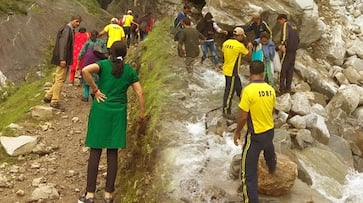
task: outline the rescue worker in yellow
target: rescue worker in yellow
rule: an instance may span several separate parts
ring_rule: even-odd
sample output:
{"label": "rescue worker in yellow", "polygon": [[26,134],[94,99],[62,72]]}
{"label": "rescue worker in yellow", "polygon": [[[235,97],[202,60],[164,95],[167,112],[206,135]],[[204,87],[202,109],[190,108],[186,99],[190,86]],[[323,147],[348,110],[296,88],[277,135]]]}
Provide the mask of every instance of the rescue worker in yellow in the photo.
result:
{"label": "rescue worker in yellow", "polygon": [[231,112],[232,99],[234,94],[236,93],[238,97],[241,97],[242,87],[241,81],[239,75],[239,69],[241,65],[242,60],[242,56],[248,57],[246,59],[251,59],[252,46],[248,50],[242,42],[242,41],[246,36],[244,30],[240,27],[236,27],[233,32],[233,38],[225,41],[222,46],[222,50],[224,59],[223,69],[223,73],[225,76],[225,86],[223,102],[223,117],[231,120],[235,120],[234,116]]}

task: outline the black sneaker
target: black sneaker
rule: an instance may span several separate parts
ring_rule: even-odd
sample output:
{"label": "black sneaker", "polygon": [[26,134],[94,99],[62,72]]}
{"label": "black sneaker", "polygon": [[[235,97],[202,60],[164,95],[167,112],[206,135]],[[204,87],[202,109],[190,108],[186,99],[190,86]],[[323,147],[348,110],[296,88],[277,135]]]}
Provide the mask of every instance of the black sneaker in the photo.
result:
{"label": "black sneaker", "polygon": [[84,194],[78,198],[78,203],[94,203],[95,202],[94,198],[88,198],[86,197],[86,193]]}

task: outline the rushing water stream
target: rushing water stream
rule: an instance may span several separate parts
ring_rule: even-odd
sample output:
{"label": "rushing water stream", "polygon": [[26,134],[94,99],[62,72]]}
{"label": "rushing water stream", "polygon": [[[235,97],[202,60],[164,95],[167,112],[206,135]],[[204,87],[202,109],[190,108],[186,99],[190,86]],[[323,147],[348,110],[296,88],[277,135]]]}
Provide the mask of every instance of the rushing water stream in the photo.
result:
{"label": "rushing water stream", "polygon": [[[214,134],[215,130],[210,130],[206,128],[214,129],[221,118],[221,108],[225,81],[222,73],[215,72],[212,64],[204,65],[196,64],[193,79],[188,79],[184,66],[180,60],[174,66],[166,83],[172,90],[169,96],[170,101],[163,111],[160,133],[162,142],[159,169],[163,180],[169,182],[167,196],[175,202],[239,202],[241,198],[237,191],[239,180],[233,180],[229,174],[232,157],[237,154],[241,153],[241,147],[237,147],[233,144],[232,133],[224,132],[222,136]],[[284,203],[297,202],[317,202],[322,203],[327,202],[342,203],[349,202],[356,203],[363,202],[362,192],[363,174],[351,172],[347,177],[347,183],[343,186],[333,180],[331,181],[339,187],[331,186],[338,189],[342,198],[332,197],[320,183],[323,178],[317,172],[313,179],[313,184],[311,188],[298,179],[290,194],[279,198],[263,197],[261,202],[280,202]],[[238,99],[235,94],[233,104],[233,113],[237,113],[237,105]],[[248,79],[243,77],[243,84],[247,83]]]}

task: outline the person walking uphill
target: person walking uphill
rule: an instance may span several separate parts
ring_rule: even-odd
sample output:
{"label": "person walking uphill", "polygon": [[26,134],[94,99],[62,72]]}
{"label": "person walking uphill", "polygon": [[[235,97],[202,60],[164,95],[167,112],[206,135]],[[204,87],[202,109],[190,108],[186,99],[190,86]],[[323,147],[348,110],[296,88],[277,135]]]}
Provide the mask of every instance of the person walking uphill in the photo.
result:
{"label": "person walking uphill", "polygon": [[279,14],[277,18],[278,24],[282,26],[281,33],[281,41],[278,49],[283,53],[281,61],[282,67],[281,67],[279,92],[282,93],[291,92],[291,87],[294,69],[296,56],[296,52],[300,41],[299,37],[299,33],[296,25],[292,22],[287,20],[287,15],[283,14]]}
{"label": "person walking uphill", "polygon": [[[103,49],[104,53],[107,53],[107,50],[105,42],[101,39],[97,38],[98,34],[98,31],[94,30],[91,32],[91,36],[90,38],[84,45],[79,55],[78,56],[78,61],[83,61],[83,62],[80,67],[77,68],[81,70],[81,72],[84,67],[88,65],[96,62],[100,60],[105,58],[101,58],[94,53],[94,47],[95,45],[99,46]],[[82,78],[82,81],[84,89],[84,95],[81,99],[81,101],[88,102],[90,93],[89,90],[89,86]],[[96,81],[98,81],[98,76],[97,74],[93,74],[95,82]]]}
{"label": "person walking uphill", "polygon": [[229,39],[224,42],[222,46],[222,51],[224,56],[223,73],[225,76],[225,87],[223,101],[223,117],[231,120],[235,119],[231,112],[232,99],[235,92],[239,98],[241,96],[242,86],[241,81],[239,75],[239,69],[241,65],[242,61],[242,56],[246,56],[248,60],[251,56],[251,52],[252,48],[247,49],[242,42],[245,36],[244,30],[240,27],[236,27],[233,32],[233,39]]}
{"label": "person walking uphill", "polygon": [[49,91],[48,90],[43,99],[44,103],[50,103],[50,106],[54,108],[61,108],[59,103],[61,90],[65,81],[69,66],[73,63],[73,55],[74,33],[74,29],[80,26],[81,20],[81,16],[72,16],[68,24],[62,27],[58,32],[57,37],[55,42],[55,46],[53,51],[53,55],[51,60],[51,64],[56,65],[56,68],[54,82],[52,86]]}
{"label": "person walking uphill", "polygon": [[[110,51],[110,59],[101,60],[96,63],[86,66],[82,71],[85,80],[89,85],[95,95],[90,111],[88,122],[88,126],[85,144],[90,148],[90,155],[88,160],[86,193],[78,198],[78,203],[93,203],[96,189],[96,183],[100,158],[103,148],[107,148],[107,171],[106,184],[104,198],[104,203],[113,203],[112,193],[114,192],[114,185],[116,177],[118,165],[118,148],[126,148],[127,105],[127,89],[131,85],[137,96],[139,104],[139,118],[141,123],[145,117],[145,103],[142,88],[136,71],[128,64],[124,63],[127,52],[127,44],[123,41],[117,41],[112,44]],[[91,75],[93,73],[99,74],[98,87]]]}
{"label": "person walking uphill", "polygon": [[269,85],[263,81],[264,69],[264,64],[259,61],[254,61],[250,63],[250,83],[243,89],[242,98],[239,104],[240,111],[237,126],[234,135],[234,143],[237,147],[241,137],[240,132],[247,122],[248,127],[247,132],[242,150],[241,169],[242,193],[244,199],[243,203],[258,203],[258,182],[257,171],[259,155],[262,150],[264,151],[264,157],[270,173],[274,173],[276,166],[276,157],[273,143],[274,131],[273,111],[276,99],[275,90]]}
{"label": "person walking uphill", "polygon": [[134,16],[133,18],[132,11],[130,10],[128,10],[126,15],[123,15],[121,20],[119,21],[119,25],[123,27],[125,34],[127,42],[128,47],[128,49],[131,43],[131,27],[133,24],[136,25],[137,28],[135,29],[139,29],[139,24],[134,21]]}
{"label": "person walking uphill", "polygon": [[[193,77],[193,66],[192,68],[193,63],[199,55],[200,51],[199,48],[199,44],[201,44],[205,39],[205,38],[199,31],[194,28],[191,27],[191,20],[187,17],[182,20],[183,27],[184,26],[185,27],[180,33],[178,41],[178,51],[180,54],[180,56],[184,57],[185,55],[185,63],[186,67],[189,77]],[[184,51],[183,46],[183,44],[185,49]]]}
{"label": "person walking uphill", "polygon": [[208,54],[208,50],[210,50],[213,57],[213,61],[215,65],[215,70],[218,71],[220,70],[218,56],[216,52],[215,42],[214,37],[215,39],[215,32],[222,33],[226,35],[228,34],[228,32],[220,28],[214,20],[213,22],[213,17],[211,13],[207,12],[202,20],[198,23],[197,28],[198,31],[203,34],[206,38],[206,39],[202,45],[203,57],[202,55],[201,64],[207,58]]}
{"label": "person walking uphill", "polygon": [[84,61],[78,61],[76,60],[83,46],[90,37],[90,33],[86,32],[86,28],[80,26],[79,31],[80,32],[76,32],[74,38],[73,57],[73,63],[70,67],[70,70],[69,79],[72,85],[74,85],[75,75],[77,68],[78,67],[83,65],[78,63],[82,63]]}
{"label": "person walking uphill", "polygon": [[99,31],[98,37],[102,36],[105,34],[107,34],[107,49],[111,49],[110,48],[115,41],[124,40],[125,38],[125,34],[123,28],[119,25],[118,24],[118,19],[116,18],[112,18],[111,21],[111,23],[105,26],[103,30],[100,33]]}

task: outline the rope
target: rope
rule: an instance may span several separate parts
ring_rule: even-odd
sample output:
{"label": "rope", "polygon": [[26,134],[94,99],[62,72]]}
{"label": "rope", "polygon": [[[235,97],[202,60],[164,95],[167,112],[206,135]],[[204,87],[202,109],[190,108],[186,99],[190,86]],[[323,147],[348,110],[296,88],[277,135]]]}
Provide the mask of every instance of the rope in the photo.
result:
{"label": "rope", "polygon": [[204,114],[205,129],[205,133],[207,136],[208,132],[208,114],[222,108],[224,106],[219,106],[221,107],[218,107],[208,111],[208,112]]}

